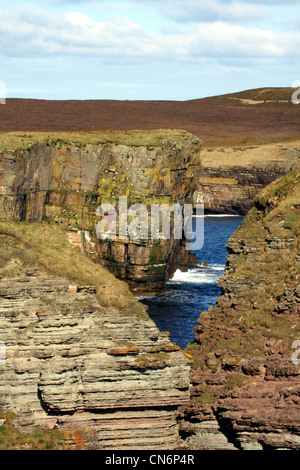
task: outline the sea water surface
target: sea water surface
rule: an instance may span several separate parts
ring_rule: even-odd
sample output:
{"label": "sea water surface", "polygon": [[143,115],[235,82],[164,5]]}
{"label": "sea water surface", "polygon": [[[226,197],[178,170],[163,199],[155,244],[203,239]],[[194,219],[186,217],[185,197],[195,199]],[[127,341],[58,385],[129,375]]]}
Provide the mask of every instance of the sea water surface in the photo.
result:
{"label": "sea water surface", "polygon": [[[198,262],[207,262],[209,267],[190,266],[186,272],[176,271],[172,279],[167,282],[167,288],[166,292],[148,296],[139,296],[139,300],[148,306],[148,313],[161,331],[169,331],[171,340],[183,349],[196,338],[193,330],[202,311],[206,311],[210,305],[214,306],[216,299],[220,294],[220,289],[217,285],[217,280],[224,275],[227,254],[226,245],[228,240],[243,220],[243,216],[217,215],[205,215],[202,221],[204,225],[204,245],[201,250],[191,251],[196,254]],[[193,223],[200,223],[195,217]]]}

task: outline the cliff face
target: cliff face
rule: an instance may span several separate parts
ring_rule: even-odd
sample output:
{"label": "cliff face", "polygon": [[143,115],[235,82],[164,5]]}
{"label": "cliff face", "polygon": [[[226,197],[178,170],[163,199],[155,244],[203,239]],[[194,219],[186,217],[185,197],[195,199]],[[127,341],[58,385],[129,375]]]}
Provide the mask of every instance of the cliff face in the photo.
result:
{"label": "cliff face", "polygon": [[2,256],[0,262],[0,335],[1,345],[5,344],[5,358],[1,355],[0,409],[14,411],[17,417],[14,425],[25,432],[33,430],[36,425],[60,429],[65,448],[76,446],[76,437],[80,436],[83,448],[106,449],[171,449],[176,447],[178,440],[178,428],[177,423],[178,407],[188,402],[189,378],[189,361],[176,345],[170,342],[167,334],[160,332],[149,318],[143,306],[137,303],[125,283],[116,279],[105,269],[97,265],[81,254],[79,250],[66,242],[64,231],[57,227],[46,224],[24,224],[0,223],[0,245]]}
{"label": "cliff face", "polygon": [[203,149],[201,156],[202,171],[197,183],[197,190],[194,196],[195,202],[199,194],[203,200],[206,212],[230,214],[240,214],[245,215],[253,206],[253,199],[259,191],[272,182],[294,169],[299,167],[299,142],[272,144],[257,146],[251,146],[215,149]]}
{"label": "cliff face", "polygon": [[[132,290],[160,290],[185,255],[184,240],[172,240],[152,243],[145,239],[100,241],[95,231],[98,220],[96,209],[102,203],[117,204],[119,196],[126,196],[129,204],[168,204],[190,202],[197,183],[200,191],[194,196],[203,199],[208,211],[243,213],[252,205],[250,201],[260,188],[297,165],[299,152],[294,149],[284,159],[257,163],[249,162],[242,167],[231,161],[223,165],[206,160],[200,177],[199,155],[201,142],[188,134],[163,139],[160,144],[134,145],[112,142],[71,144],[61,140],[33,144],[26,150],[4,150],[0,156],[0,220],[0,245],[2,257],[0,261],[0,340],[5,344],[6,358],[1,363],[0,408],[16,411],[19,429],[30,430],[37,424],[59,427],[71,447],[76,432],[81,431],[88,448],[171,449],[179,445],[186,448],[235,449],[300,448],[299,397],[299,364],[292,361],[294,341],[300,340],[299,315],[300,296],[299,289],[299,169],[273,183],[255,198],[254,207],[228,243],[229,258],[224,279],[220,283],[222,293],[214,309],[202,314],[195,330],[197,341],[187,347],[187,353],[194,357],[190,388],[188,359],[149,319],[142,305],[138,304],[126,285],[113,276],[126,280]],[[181,439],[178,434],[177,421],[179,406]]]}
{"label": "cliff face", "polygon": [[184,249],[184,240],[174,239],[172,235],[170,240],[156,240],[152,242],[148,239],[121,239],[118,235],[112,240],[100,241],[96,233],[96,227],[99,220],[96,211],[100,204],[109,203],[115,207],[118,219],[118,205],[120,196],[126,196],[128,207],[141,202],[150,211],[151,204],[167,204],[171,206],[176,203],[184,204],[190,202],[195,186],[195,178],[200,170],[200,155],[201,141],[187,133],[161,138],[159,144],[149,145],[131,145],[108,141],[100,144],[69,144],[62,140],[33,144],[26,150],[2,151],[0,155],[0,220],[15,221],[39,222],[43,220],[58,224],[67,230],[70,242],[81,246],[82,251],[99,264],[105,266],[119,278],[126,280],[133,290],[163,290],[166,278],[176,270]]}
{"label": "cliff face", "polygon": [[5,346],[5,360],[1,357],[0,409],[12,411],[17,415],[15,426],[24,431],[31,431],[36,425],[59,428],[66,447],[75,447],[78,432],[85,448],[108,449],[171,449],[177,446],[179,437],[177,419],[179,407],[188,402],[190,362],[177,346],[170,342],[168,334],[160,332],[149,318],[144,307],[136,301],[128,286],[133,289],[163,289],[167,275],[179,264],[185,240],[157,240],[152,243],[146,239],[100,241],[95,231],[99,220],[97,209],[102,203],[109,203],[117,208],[119,196],[127,196],[128,204],[143,203],[148,209],[151,204],[189,203],[193,188],[193,172],[199,169],[200,141],[191,135],[181,135],[157,138],[153,144],[137,145],[114,141],[69,143],[61,139],[31,143],[12,150],[3,150],[0,155],[0,324],[0,346]]}
{"label": "cliff face", "polygon": [[230,239],[228,243],[229,254],[224,278],[220,280],[221,296],[217,299],[216,306],[202,313],[195,328],[196,342],[188,346],[187,350],[194,358],[193,370],[191,376],[192,387],[190,405],[183,411],[182,431],[188,448],[281,449],[300,449],[300,421],[299,417],[300,367],[298,358],[300,333],[300,273],[299,269],[300,171],[295,170],[267,187],[255,198],[254,205],[239,228]]}

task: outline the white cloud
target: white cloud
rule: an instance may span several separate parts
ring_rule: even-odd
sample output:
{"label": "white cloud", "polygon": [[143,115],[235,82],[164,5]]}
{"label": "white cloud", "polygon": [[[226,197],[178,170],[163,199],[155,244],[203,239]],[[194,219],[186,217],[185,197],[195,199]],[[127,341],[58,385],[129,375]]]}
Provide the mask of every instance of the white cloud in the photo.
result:
{"label": "white cloud", "polygon": [[0,49],[2,56],[20,56],[31,57],[38,55],[45,57],[53,55],[69,55],[103,57],[109,58],[120,57],[137,57],[146,59],[153,57],[164,59],[192,59],[202,56],[222,58],[226,57],[273,58],[292,55],[299,51],[300,43],[300,34],[276,33],[257,28],[248,28],[239,25],[220,22],[194,24],[185,31],[179,31],[175,29],[175,33],[154,33],[145,29],[129,19],[114,18],[106,21],[97,21],[80,12],[73,12],[65,14],[58,13],[53,14],[32,7],[0,14]]}
{"label": "white cloud", "polygon": [[299,0],[212,0],[208,2],[201,0],[77,0],[17,0],[10,2],[0,0],[0,35],[1,79],[7,84],[7,96],[61,99],[190,99],[263,86],[288,86],[299,77],[298,63],[300,40],[297,24]]}
{"label": "white cloud", "polygon": [[256,28],[247,29],[244,27],[236,25],[230,25],[220,22],[196,25],[193,31],[185,39],[188,44],[187,53],[192,55],[205,54],[212,56],[225,57],[236,57],[238,56],[252,59],[264,57],[272,57],[277,58],[281,56],[291,54],[291,47],[295,51],[295,45],[300,43],[300,35],[290,36],[286,34],[278,34]]}
{"label": "white cloud", "polygon": [[179,22],[200,22],[224,20],[224,21],[229,22],[243,21],[247,22],[260,19],[264,16],[264,12],[256,6],[250,5],[241,1],[224,2],[216,0],[205,1],[189,0],[184,1],[178,0],[164,0],[160,6],[161,9],[167,17]]}
{"label": "white cloud", "polygon": [[145,54],[153,40],[152,35],[137,24],[127,19],[114,19],[101,22],[92,19],[80,12],[74,12],[67,14],[55,14],[47,13],[32,7],[20,10],[0,15],[0,37],[1,41],[0,50],[2,55],[15,56],[32,56],[38,54],[45,56],[53,54],[69,54],[73,55],[92,54],[96,56],[117,55],[125,54],[130,55]]}

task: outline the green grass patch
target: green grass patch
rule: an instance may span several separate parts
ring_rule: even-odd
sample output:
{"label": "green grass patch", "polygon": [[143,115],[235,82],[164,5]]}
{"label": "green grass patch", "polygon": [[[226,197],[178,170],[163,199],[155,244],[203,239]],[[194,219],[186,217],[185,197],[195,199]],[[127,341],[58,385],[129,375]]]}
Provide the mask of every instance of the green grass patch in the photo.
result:
{"label": "green grass patch", "polygon": [[180,142],[183,137],[193,135],[183,130],[176,130],[162,129],[160,130],[146,130],[102,131],[101,132],[93,131],[88,132],[82,131],[57,131],[50,132],[34,131],[26,132],[22,131],[6,132],[0,132],[0,149],[7,149],[11,150],[24,149],[28,149],[33,143],[47,143],[50,145],[56,145],[60,146],[67,145],[74,145],[79,148],[82,148],[89,144],[94,145],[102,144],[111,142],[117,145],[136,146],[146,146],[150,151],[157,147],[162,148],[166,140],[176,141]]}
{"label": "green grass patch", "polygon": [[207,385],[205,390],[200,396],[195,399],[195,403],[203,405],[208,404],[213,404],[223,395],[235,389],[243,386],[250,382],[251,379],[243,374],[239,373],[230,373],[228,377],[226,384],[222,386],[216,386]]}
{"label": "green grass patch", "polygon": [[45,429],[37,425],[32,433],[22,433],[14,427],[13,422],[16,417],[14,413],[0,410],[0,419],[5,419],[4,424],[0,428],[0,450],[17,450],[19,449],[24,450],[28,449],[33,450],[63,450],[64,446],[59,430]]}
{"label": "green grass patch", "polygon": [[0,222],[0,268],[4,267],[10,260],[15,259],[19,260],[27,267],[41,266],[50,273],[66,278],[80,285],[92,285],[97,287],[97,295],[100,305],[116,310],[116,312],[137,315],[144,317],[148,317],[145,307],[137,301],[126,283],[119,280],[105,268],[93,262],[81,253],[80,249],[67,242],[66,233],[60,226],[43,223],[20,223]]}

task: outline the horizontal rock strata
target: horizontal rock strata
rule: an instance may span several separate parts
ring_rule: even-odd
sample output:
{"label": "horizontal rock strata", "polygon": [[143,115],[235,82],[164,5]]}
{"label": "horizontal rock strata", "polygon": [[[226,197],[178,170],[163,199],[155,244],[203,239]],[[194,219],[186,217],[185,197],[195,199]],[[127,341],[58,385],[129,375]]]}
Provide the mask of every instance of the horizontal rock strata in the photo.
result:
{"label": "horizontal rock strata", "polygon": [[58,426],[61,431],[81,431],[88,430],[87,446],[106,449],[155,449],[174,448],[178,439],[176,419],[179,405],[187,402],[189,386],[189,362],[178,347],[169,342],[167,334],[160,333],[149,318],[142,319],[132,314],[121,314],[102,308],[96,299],[93,286],[77,286],[63,278],[51,277],[44,272],[26,273],[14,279],[0,279],[0,325],[1,339],[6,345],[6,360],[1,365],[0,408],[14,411],[17,416],[17,426],[24,431],[32,430],[34,425]]}
{"label": "horizontal rock strata", "polygon": [[182,411],[181,431],[187,448],[214,449],[296,449],[300,449],[300,365],[299,361],[300,327],[299,267],[300,171],[295,170],[271,184],[255,197],[255,205],[228,243],[228,255],[225,276],[220,280],[221,296],[217,299],[216,306],[202,313],[195,328],[196,340],[187,349],[194,359],[191,381],[192,385],[190,405]]}
{"label": "horizontal rock strata", "polygon": [[[163,290],[166,279],[174,273],[180,262],[181,256],[184,251],[184,232],[180,240],[175,238],[171,228],[170,240],[151,240],[151,236],[134,238],[129,234],[126,238],[119,237],[119,196],[127,197],[128,208],[135,204],[142,204],[147,208],[149,216],[152,204],[172,206],[176,202],[182,206],[190,202],[195,188],[195,178],[200,170],[200,157],[201,141],[190,134],[182,134],[163,139],[160,145],[147,146],[125,145],[112,142],[106,142],[96,145],[92,144],[78,145],[59,140],[33,144],[27,150],[3,150],[0,154],[0,220],[15,221],[39,222],[43,220],[58,224],[67,230],[70,241],[81,246],[83,252],[96,262],[106,267],[119,278],[127,281],[133,290]],[[112,239],[100,240],[96,232],[96,228],[101,218],[96,209],[102,204],[111,204],[116,210],[117,227]],[[149,234],[151,226],[149,221]]]}
{"label": "horizontal rock strata", "polygon": [[272,182],[294,169],[299,167],[300,161],[300,155],[298,143],[275,144],[260,146],[238,147],[222,149],[205,149],[202,153],[202,171],[197,183],[197,191],[194,196],[195,202],[198,196],[203,198],[206,212],[245,215],[253,206],[253,200],[259,191]]}

